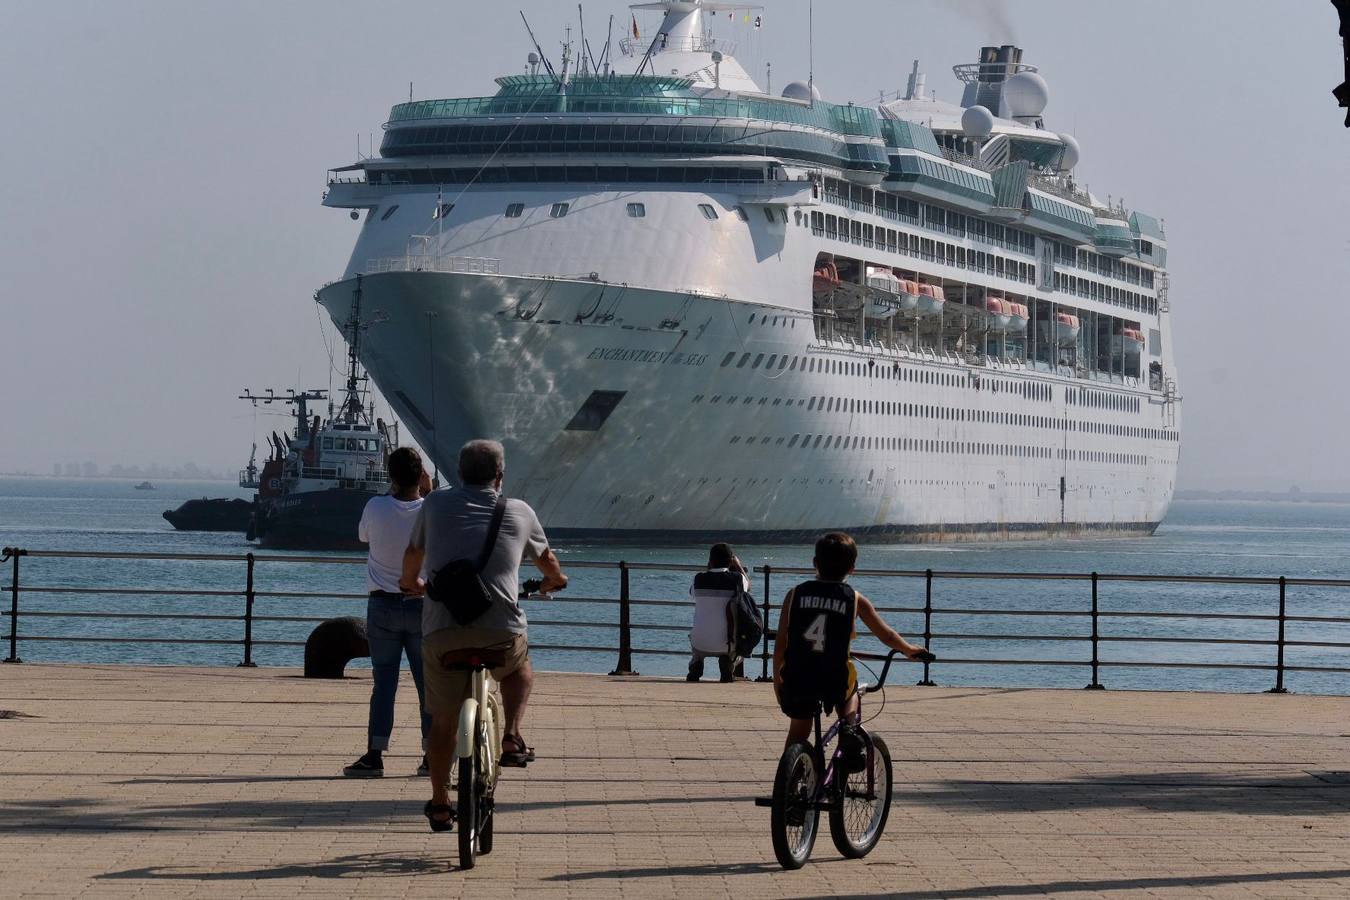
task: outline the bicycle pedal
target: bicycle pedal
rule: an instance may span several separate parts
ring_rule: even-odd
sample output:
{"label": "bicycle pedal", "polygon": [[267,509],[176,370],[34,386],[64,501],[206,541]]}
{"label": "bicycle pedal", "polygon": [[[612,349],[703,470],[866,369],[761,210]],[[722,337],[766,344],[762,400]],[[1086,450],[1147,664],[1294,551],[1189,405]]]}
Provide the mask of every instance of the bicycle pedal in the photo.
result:
{"label": "bicycle pedal", "polygon": [[772,807],[773,803],[773,798],[771,797],[758,797],[754,798],[754,803],[756,807]]}

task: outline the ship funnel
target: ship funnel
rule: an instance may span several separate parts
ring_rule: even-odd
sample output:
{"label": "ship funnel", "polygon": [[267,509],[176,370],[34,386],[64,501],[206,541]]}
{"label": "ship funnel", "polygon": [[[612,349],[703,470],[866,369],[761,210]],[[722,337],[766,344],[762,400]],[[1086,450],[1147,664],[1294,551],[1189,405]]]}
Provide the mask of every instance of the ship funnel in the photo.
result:
{"label": "ship funnel", "polygon": [[981,49],[976,96],[976,103],[995,111],[999,111],[1003,83],[1017,71],[1022,57],[1022,50],[1012,45],[1004,45],[1000,47],[986,46]]}

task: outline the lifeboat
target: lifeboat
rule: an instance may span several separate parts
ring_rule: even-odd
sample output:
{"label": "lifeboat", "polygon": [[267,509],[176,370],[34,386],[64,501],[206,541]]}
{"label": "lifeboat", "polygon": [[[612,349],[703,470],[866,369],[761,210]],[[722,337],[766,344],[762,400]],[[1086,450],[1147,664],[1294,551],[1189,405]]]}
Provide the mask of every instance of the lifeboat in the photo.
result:
{"label": "lifeboat", "polygon": [[1076,344],[1080,329],[1079,317],[1066,313],[1058,312],[1055,317],[1054,333],[1057,343],[1063,346],[1071,346]]}
{"label": "lifeboat", "polygon": [[1027,305],[1010,301],[1006,301],[1009,315],[1009,331],[1016,333],[1024,333],[1027,329],[1030,316]]}
{"label": "lifeboat", "polygon": [[940,315],[945,305],[945,293],[943,287],[925,284],[919,284],[918,289],[919,293],[916,311],[917,315],[924,317]]}
{"label": "lifeboat", "polygon": [[997,333],[1004,333],[1008,331],[1011,325],[1010,302],[999,296],[989,295],[984,299],[984,307],[987,317],[989,331]]}
{"label": "lifeboat", "polygon": [[1144,337],[1142,332],[1138,329],[1130,327],[1124,327],[1113,338],[1113,352],[1122,354],[1128,367],[1137,367],[1144,345]]}
{"label": "lifeboat", "polygon": [[833,260],[827,256],[817,261],[813,276],[813,296],[818,299],[826,297],[839,287],[840,281],[837,267]]}
{"label": "lifeboat", "polygon": [[902,283],[888,268],[867,266],[867,283],[869,298],[866,315],[875,319],[889,319],[901,311],[900,298]]}
{"label": "lifeboat", "polygon": [[897,278],[899,285],[899,293],[898,300],[901,312],[912,312],[917,309],[919,302],[919,286],[916,281],[904,278],[899,271],[893,269],[892,274]]}

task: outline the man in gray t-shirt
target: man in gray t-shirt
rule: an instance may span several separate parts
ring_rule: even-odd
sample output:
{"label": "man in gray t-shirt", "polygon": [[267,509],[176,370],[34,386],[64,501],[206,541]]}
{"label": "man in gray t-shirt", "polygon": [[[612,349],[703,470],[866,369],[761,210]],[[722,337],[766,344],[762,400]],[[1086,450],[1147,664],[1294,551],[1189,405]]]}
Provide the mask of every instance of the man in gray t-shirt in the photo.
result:
{"label": "man in gray t-shirt", "polygon": [[[530,559],[544,576],[540,591],[545,593],[565,587],[568,582],[533,510],[522,500],[508,499],[495,545],[480,575],[491,595],[492,605],[468,626],[457,623],[443,604],[427,601],[422,606],[423,658],[426,708],[433,719],[426,749],[434,794],[425,811],[434,830],[446,830],[455,815],[448,802],[449,770],[454,754],[459,710],[469,686],[469,672],[447,666],[442,659],[448,652],[469,648],[490,648],[504,650],[505,664],[491,672],[500,685],[505,715],[501,765],[523,766],[533,759],[533,751],[525,744],[520,728],[534,678],[528,654],[526,617],[520,607],[518,572],[522,562]],[[412,529],[399,586],[409,595],[423,595],[426,582],[447,563],[461,559],[477,559],[485,543],[504,478],[504,452],[499,442],[478,440],[464,445],[459,460],[460,488],[432,492],[424,500]]]}

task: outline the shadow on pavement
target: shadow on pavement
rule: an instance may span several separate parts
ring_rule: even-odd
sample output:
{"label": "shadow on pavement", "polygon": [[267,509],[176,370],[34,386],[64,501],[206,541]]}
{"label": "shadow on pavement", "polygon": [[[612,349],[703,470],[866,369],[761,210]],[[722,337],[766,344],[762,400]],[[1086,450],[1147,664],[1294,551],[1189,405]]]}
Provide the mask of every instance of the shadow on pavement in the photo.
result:
{"label": "shadow on pavement", "polygon": [[[368,853],[340,857],[329,861],[233,871],[199,871],[187,867],[153,866],[108,873],[95,877],[100,880],[137,880],[242,881],[299,878],[322,878],[335,879],[380,876],[388,877],[441,874],[457,871],[457,867],[448,859],[432,859],[389,853]],[[447,857],[454,857],[454,845],[447,844]]]}

